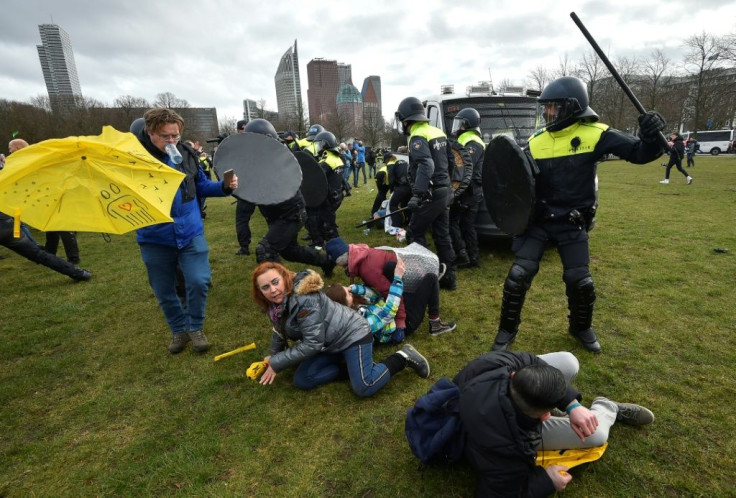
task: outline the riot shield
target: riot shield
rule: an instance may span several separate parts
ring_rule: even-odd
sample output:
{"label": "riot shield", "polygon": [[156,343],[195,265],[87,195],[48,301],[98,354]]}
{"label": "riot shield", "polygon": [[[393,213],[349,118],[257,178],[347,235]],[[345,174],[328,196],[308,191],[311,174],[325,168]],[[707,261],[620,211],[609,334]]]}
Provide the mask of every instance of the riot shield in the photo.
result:
{"label": "riot shield", "polygon": [[258,205],[273,205],[292,198],[298,190],[302,181],[301,169],[295,157],[287,147],[271,137],[256,133],[242,133],[228,136],[219,145],[214,157],[214,168],[221,179],[225,171],[233,169],[238,177],[239,188],[232,192],[234,196]]}
{"label": "riot shield", "polygon": [[314,157],[309,152],[298,151],[294,153],[302,172],[302,177],[301,190],[307,207],[312,208],[320,206],[324,201],[327,196],[328,190],[327,180],[324,172]]}
{"label": "riot shield", "polygon": [[520,148],[514,140],[504,135],[498,135],[492,139],[485,152],[483,167],[483,190],[487,208],[495,224],[504,232],[514,236],[522,234],[526,229],[532,217],[535,201],[535,187],[533,159]]}

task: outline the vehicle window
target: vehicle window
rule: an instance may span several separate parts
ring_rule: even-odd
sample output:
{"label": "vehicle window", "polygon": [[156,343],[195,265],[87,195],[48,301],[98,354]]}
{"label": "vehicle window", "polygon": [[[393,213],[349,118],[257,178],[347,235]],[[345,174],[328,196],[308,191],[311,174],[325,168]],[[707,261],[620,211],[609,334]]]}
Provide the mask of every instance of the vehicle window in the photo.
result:
{"label": "vehicle window", "polygon": [[441,129],[443,128],[439,121],[439,112],[438,107],[430,105],[427,109],[427,114],[429,121],[429,125],[437,127]]}

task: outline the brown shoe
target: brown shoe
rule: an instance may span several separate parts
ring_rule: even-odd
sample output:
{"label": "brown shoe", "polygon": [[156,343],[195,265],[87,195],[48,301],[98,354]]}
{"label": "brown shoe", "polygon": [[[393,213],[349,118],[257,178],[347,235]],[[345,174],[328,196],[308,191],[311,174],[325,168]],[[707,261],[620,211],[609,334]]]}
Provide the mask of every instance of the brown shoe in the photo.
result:
{"label": "brown shoe", "polygon": [[192,342],[192,349],[196,352],[204,352],[208,350],[210,346],[207,339],[202,330],[196,331],[191,331],[187,333]]}
{"label": "brown shoe", "polygon": [[185,349],[187,344],[190,340],[190,336],[186,333],[174,333],[171,342],[168,348],[171,354],[177,354],[181,352]]}

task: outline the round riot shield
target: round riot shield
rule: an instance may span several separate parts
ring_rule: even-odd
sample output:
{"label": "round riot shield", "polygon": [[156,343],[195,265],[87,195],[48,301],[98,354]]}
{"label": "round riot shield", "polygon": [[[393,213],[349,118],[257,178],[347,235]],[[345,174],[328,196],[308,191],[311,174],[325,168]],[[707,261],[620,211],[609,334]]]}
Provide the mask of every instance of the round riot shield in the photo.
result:
{"label": "round riot shield", "polygon": [[242,133],[229,136],[220,143],[214,157],[214,166],[219,177],[223,178],[226,171],[232,169],[238,177],[238,188],[233,192],[234,196],[258,205],[273,205],[292,198],[298,190],[302,181],[301,169],[295,157],[288,148],[276,140],[266,135],[254,133]]}
{"label": "round riot shield", "polygon": [[294,153],[301,169],[302,175],[301,191],[307,207],[312,208],[317,207],[322,204],[327,196],[328,190],[327,180],[324,172],[314,157],[310,153],[299,151]]}
{"label": "round riot shield", "polygon": [[535,184],[533,171],[532,158],[522,151],[513,139],[504,135],[498,135],[492,139],[485,152],[483,167],[483,190],[487,209],[498,228],[507,233],[516,236],[522,234],[526,229],[532,217],[535,200]]}

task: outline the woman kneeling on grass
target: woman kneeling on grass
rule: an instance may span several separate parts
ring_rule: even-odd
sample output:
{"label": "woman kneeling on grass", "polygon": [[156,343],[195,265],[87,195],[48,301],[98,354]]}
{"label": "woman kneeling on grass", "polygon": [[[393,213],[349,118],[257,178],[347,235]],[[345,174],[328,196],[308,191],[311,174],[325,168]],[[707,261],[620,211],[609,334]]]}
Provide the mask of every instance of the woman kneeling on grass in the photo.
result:
{"label": "woman kneeling on grass", "polygon": [[379,293],[370,287],[357,284],[345,286],[336,283],[331,285],[325,292],[328,297],[336,302],[349,307],[356,311],[367,320],[375,341],[379,343],[387,343],[392,342],[399,343],[404,340],[403,331],[397,329],[395,319],[403,293],[403,277],[405,270],[404,263],[398,255],[392,283],[385,301]]}
{"label": "woman kneeling on grass", "polygon": [[412,368],[422,379],[429,376],[430,368],[426,359],[409,344],[380,363],[373,364],[373,338],[367,321],[352,310],[331,300],[322,292],[323,279],[311,269],[295,274],[279,263],[263,262],[252,273],[252,288],[253,298],[262,310],[268,314],[273,326],[273,334],[269,356],[263,359],[269,366],[260,379],[261,384],[272,384],[277,373],[287,368],[298,364],[293,381],[296,387],[307,390],[338,379],[341,373],[341,364],[344,359],[352,389],[357,395],[366,397],[373,394],[386,384],[393,375],[407,367]]}

